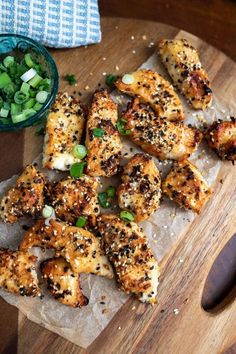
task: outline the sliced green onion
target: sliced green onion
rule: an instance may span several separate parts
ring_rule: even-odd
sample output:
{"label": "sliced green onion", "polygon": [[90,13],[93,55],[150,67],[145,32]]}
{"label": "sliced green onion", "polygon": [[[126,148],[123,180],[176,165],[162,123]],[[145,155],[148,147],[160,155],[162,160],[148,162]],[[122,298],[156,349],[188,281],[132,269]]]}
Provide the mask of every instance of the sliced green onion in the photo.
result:
{"label": "sliced green onion", "polygon": [[28,82],[34,78],[37,74],[36,70],[32,68],[27,71],[20,77],[22,81],[27,82]]}
{"label": "sliced green onion", "polygon": [[108,197],[110,198],[114,198],[116,193],[116,190],[114,186],[109,186],[106,191]]}
{"label": "sliced green onion", "polygon": [[15,115],[19,114],[21,111],[21,105],[15,103],[11,103],[11,114],[12,116]]}
{"label": "sliced green onion", "polygon": [[5,71],[6,73],[7,69],[5,66],[4,68],[4,66],[1,62],[0,65],[0,70]]}
{"label": "sliced green onion", "polygon": [[14,99],[15,103],[20,104],[21,104],[27,101],[29,97],[29,93],[25,93],[21,91],[17,91],[14,96]]}
{"label": "sliced green onion", "polygon": [[30,54],[31,53],[28,53],[24,55],[26,56],[24,57],[26,65],[31,68],[36,64],[34,63]]}
{"label": "sliced green onion", "polygon": [[26,101],[23,105],[23,108],[26,109],[32,108],[35,104],[36,102],[34,98],[30,98],[30,99]]}
{"label": "sliced green onion", "polygon": [[93,131],[93,136],[96,137],[103,137],[103,136],[105,133],[105,131],[101,128],[94,128]]}
{"label": "sliced green onion", "polygon": [[76,78],[74,74],[69,74],[65,75],[64,79],[71,85],[75,85],[77,82]]}
{"label": "sliced green onion", "polygon": [[5,94],[5,96],[7,99],[12,98],[14,97],[15,89],[15,85],[12,83],[10,83],[7,85],[2,89]]}
{"label": "sliced green onion", "polygon": [[78,163],[74,163],[70,168],[70,173],[71,177],[75,178],[79,178],[83,175],[83,171],[86,164],[85,162],[76,162]]}
{"label": "sliced green onion", "polygon": [[87,150],[85,146],[83,145],[75,145],[72,151],[72,153],[75,158],[82,159],[87,155]]}
{"label": "sliced green onion", "polygon": [[106,77],[106,78],[105,82],[108,86],[113,87],[116,80],[117,80],[117,76],[112,74],[108,74]]}
{"label": "sliced green onion", "polygon": [[98,194],[99,205],[100,204],[103,208],[108,208],[112,205],[111,204],[108,200],[107,201],[108,197],[106,192],[102,192]]}
{"label": "sliced green onion", "polygon": [[39,91],[36,95],[36,101],[40,103],[44,103],[47,99],[48,95],[48,92],[44,91]]}
{"label": "sliced green onion", "polygon": [[12,116],[12,122],[15,123],[21,122],[27,119],[26,115],[22,112],[22,113],[17,114]]}
{"label": "sliced green onion", "polygon": [[9,110],[10,110],[10,106],[9,102],[4,102],[3,104],[3,108]]}
{"label": "sliced green onion", "polygon": [[1,108],[0,112],[0,116],[4,118],[6,118],[8,116],[9,110],[5,109],[6,108]]}
{"label": "sliced green onion", "polygon": [[48,90],[50,88],[51,84],[51,80],[48,78],[43,79],[40,83],[40,86],[42,90]]}
{"label": "sliced green onion", "polygon": [[31,97],[35,98],[37,93],[37,92],[32,89],[30,89],[29,92],[30,97]]}
{"label": "sliced green onion", "polygon": [[24,93],[28,93],[30,88],[30,85],[28,83],[24,82],[23,82],[21,86],[20,91]]}
{"label": "sliced green onion", "polygon": [[39,111],[43,106],[44,105],[38,102],[36,102],[34,106],[33,107],[33,108],[35,111]]}
{"label": "sliced green onion", "polygon": [[76,226],[77,227],[82,228],[86,225],[87,219],[85,216],[81,216],[77,219]]}
{"label": "sliced green onion", "polygon": [[52,206],[46,205],[45,205],[42,211],[42,214],[43,218],[47,219],[48,218],[52,217],[54,213],[54,208]]}
{"label": "sliced green onion", "polygon": [[0,89],[2,89],[11,83],[12,81],[9,75],[5,72],[4,72],[0,74]]}
{"label": "sliced green onion", "polygon": [[121,135],[128,135],[132,132],[131,131],[130,129],[124,129],[125,125],[127,122],[126,120],[121,118],[121,119],[118,120],[116,124],[117,129]]}
{"label": "sliced green onion", "polygon": [[32,78],[32,79],[28,81],[28,82],[31,86],[35,88],[35,86],[36,88],[38,84],[42,81],[42,77],[37,74]]}
{"label": "sliced green onion", "polygon": [[9,124],[9,119],[7,118],[0,118],[0,124]]}
{"label": "sliced green onion", "polygon": [[120,217],[122,220],[130,222],[134,220],[134,216],[133,213],[132,213],[128,211],[124,211],[124,210],[120,212]]}
{"label": "sliced green onion", "polygon": [[13,56],[8,56],[3,59],[3,63],[6,68],[10,67],[13,63],[14,65],[14,61],[15,61]]}
{"label": "sliced green onion", "polygon": [[36,113],[36,109],[35,111],[33,108],[30,108],[23,110],[22,114],[23,113],[24,113],[27,119],[28,118],[32,116]]}

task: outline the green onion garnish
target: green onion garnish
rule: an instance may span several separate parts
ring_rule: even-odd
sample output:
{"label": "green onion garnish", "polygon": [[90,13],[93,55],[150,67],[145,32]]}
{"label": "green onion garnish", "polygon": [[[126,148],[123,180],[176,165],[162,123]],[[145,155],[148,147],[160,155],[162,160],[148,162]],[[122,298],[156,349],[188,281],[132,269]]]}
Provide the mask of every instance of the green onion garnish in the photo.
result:
{"label": "green onion garnish", "polygon": [[86,164],[85,162],[76,162],[78,163],[74,163],[70,168],[70,173],[71,177],[75,178],[79,178],[83,175],[83,171]]}
{"label": "green onion garnish", "polygon": [[24,93],[28,93],[30,88],[30,85],[28,83],[24,82],[23,82],[21,86],[20,91]]}
{"label": "green onion garnish", "polygon": [[0,74],[0,89],[2,89],[11,83],[12,81],[9,75],[5,72],[4,72]]}
{"label": "green onion garnish", "polygon": [[77,219],[76,226],[77,227],[82,228],[86,225],[87,219],[85,216],[81,216]]}
{"label": "green onion garnish", "polygon": [[38,102],[36,102],[34,106],[33,107],[33,108],[35,111],[39,111],[43,106],[44,105]]}
{"label": "green onion garnish", "polygon": [[116,76],[112,74],[108,74],[106,77],[105,83],[109,86],[112,87],[114,86],[114,82],[117,80],[117,76]]}
{"label": "green onion garnish", "polygon": [[103,136],[105,133],[105,131],[101,128],[94,128],[93,131],[93,136],[96,137],[103,137]]}
{"label": "green onion garnish", "polygon": [[45,91],[39,91],[36,95],[36,101],[42,104],[43,103],[47,100],[48,93]]}
{"label": "green onion garnish", "polygon": [[67,74],[67,76],[66,74],[64,78],[69,84],[70,85],[75,85],[77,82],[76,78],[74,74]]}
{"label": "green onion garnish", "polygon": [[27,93],[25,93],[21,91],[17,91],[16,93],[15,91],[14,99],[15,103],[20,104],[24,103],[25,102],[26,102],[29,97],[28,91]]}
{"label": "green onion garnish", "polygon": [[109,186],[106,191],[108,197],[110,198],[114,198],[116,193],[116,190],[114,186]]}
{"label": "green onion garnish", "polygon": [[83,145],[75,145],[72,151],[72,153],[75,158],[82,159],[87,155],[87,150],[85,146]]}
{"label": "green onion garnish", "polygon": [[108,200],[108,197],[106,192],[102,192],[98,194],[98,196],[99,204],[104,208],[108,208],[112,205],[111,204]]}
{"label": "green onion garnish", "polygon": [[28,82],[32,87],[36,88],[38,84],[42,81],[42,77],[40,75],[36,74],[33,78],[28,81]]}
{"label": "green onion garnish", "polygon": [[7,68],[11,66],[12,64],[13,66],[14,61],[14,57],[12,56],[8,56],[6,57],[5,57],[3,61],[3,65]]}
{"label": "green onion garnish", "polygon": [[28,70],[29,71],[24,72],[22,76],[20,77],[22,81],[27,82],[34,78],[37,74],[36,70],[32,68]]}
{"label": "green onion garnish", "polygon": [[6,118],[8,116],[9,110],[5,109],[6,108],[1,108],[0,113],[0,117]]}
{"label": "green onion garnish", "polygon": [[54,212],[54,211],[53,207],[49,206],[50,205],[45,205],[42,211],[42,214],[43,218],[47,219],[48,218],[52,217],[52,216]]}
{"label": "green onion garnish", "polygon": [[131,212],[127,211],[124,211],[124,210],[120,212],[120,218],[125,221],[130,222],[134,220],[134,216]]}
{"label": "green onion garnish", "polygon": [[30,53],[25,54],[25,57],[24,57],[26,65],[31,68],[35,65],[31,57]]}
{"label": "green onion garnish", "polygon": [[130,129],[124,129],[125,125],[128,122],[124,119],[122,118],[118,120],[116,124],[117,129],[121,135],[128,135],[132,132],[131,131]]}

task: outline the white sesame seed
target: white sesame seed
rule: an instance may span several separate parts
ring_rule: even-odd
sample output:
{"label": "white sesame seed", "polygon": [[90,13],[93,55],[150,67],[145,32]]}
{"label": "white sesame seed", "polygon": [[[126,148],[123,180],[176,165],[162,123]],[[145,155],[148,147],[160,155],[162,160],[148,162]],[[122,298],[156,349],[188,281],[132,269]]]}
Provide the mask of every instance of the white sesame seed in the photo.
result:
{"label": "white sesame seed", "polygon": [[105,72],[103,72],[102,75],[105,76],[108,74]]}
{"label": "white sesame seed", "polygon": [[179,260],[180,263],[183,263],[184,261],[181,257]]}
{"label": "white sesame seed", "polygon": [[135,39],[134,36],[131,36],[131,40],[134,40]]}
{"label": "white sesame seed", "polygon": [[119,325],[118,330],[121,330],[121,327]]}
{"label": "white sesame seed", "polygon": [[143,40],[147,40],[147,36],[145,35],[143,35],[142,38]]}
{"label": "white sesame seed", "polygon": [[131,52],[134,54],[137,52],[134,50]]}
{"label": "white sesame seed", "polygon": [[105,57],[103,57],[102,60],[104,61],[108,58]]}
{"label": "white sesame seed", "polygon": [[179,314],[179,309],[175,308],[174,310],[174,314],[177,315]]}
{"label": "white sesame seed", "polygon": [[116,65],[115,68],[118,72],[119,70],[119,66]]}

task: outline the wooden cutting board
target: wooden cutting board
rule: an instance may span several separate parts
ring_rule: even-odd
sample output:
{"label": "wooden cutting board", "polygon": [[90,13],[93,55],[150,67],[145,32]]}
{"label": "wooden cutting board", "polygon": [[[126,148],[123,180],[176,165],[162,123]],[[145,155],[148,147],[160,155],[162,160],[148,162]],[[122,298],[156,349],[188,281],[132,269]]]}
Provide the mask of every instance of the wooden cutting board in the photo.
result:
{"label": "wooden cutting board", "polygon": [[[1,321],[0,326],[0,351],[7,353],[81,353],[85,352],[99,354],[118,353],[201,354],[236,353],[236,302],[231,301],[224,309],[211,313],[205,312],[201,305],[201,301],[205,282],[214,260],[236,231],[236,217],[235,213],[236,197],[236,169],[232,164],[225,162],[215,186],[214,196],[205,209],[203,214],[197,217],[188,231],[163,261],[159,290],[159,305],[154,307],[144,305],[130,298],[115,316],[109,325],[86,351],[41,327],[29,321],[13,307],[0,300]],[[159,23],[135,20],[111,18],[102,18],[103,39],[101,44],[88,47],[65,50],[50,50],[58,66],[61,77],[68,73],[74,73],[78,78],[78,87],[70,87],[61,79],[60,88],[69,92],[80,91],[82,101],[89,100],[92,91],[104,83],[104,73],[117,73],[132,70],[138,67],[152,54],[154,49],[149,44],[163,37],[172,38],[177,35],[190,38],[198,48],[204,65],[209,73],[215,93],[229,103],[236,99],[236,64],[219,51],[197,38],[175,28]],[[42,149],[42,137],[35,136],[35,127],[18,133],[1,133],[0,146],[0,178],[4,179],[20,171],[23,166],[31,161]],[[224,279],[233,247],[222,258],[222,270],[220,277]],[[213,288],[219,278],[213,275],[208,286]],[[183,263],[177,262],[181,258]]]}

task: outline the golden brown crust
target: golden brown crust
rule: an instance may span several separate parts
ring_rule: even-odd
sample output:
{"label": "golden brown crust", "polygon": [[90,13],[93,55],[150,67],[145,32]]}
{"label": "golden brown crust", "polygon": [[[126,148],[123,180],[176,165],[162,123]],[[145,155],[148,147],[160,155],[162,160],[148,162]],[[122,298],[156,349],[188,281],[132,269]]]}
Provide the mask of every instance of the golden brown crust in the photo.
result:
{"label": "golden brown crust", "polygon": [[83,294],[81,290],[80,285],[79,274],[73,272],[69,263],[62,257],[57,258],[52,258],[42,262],[40,266],[43,277],[47,284],[47,288],[57,301],[63,304],[74,307],[80,307],[88,305],[88,300]]}
{"label": "golden brown crust", "polygon": [[159,118],[163,118],[172,121],[182,121],[184,118],[183,108],[180,100],[170,83],[157,73],[151,70],[141,69],[131,74],[135,81],[131,84],[124,84],[121,77],[115,83],[116,87],[121,91],[132,96],[138,96],[139,100],[143,103],[149,104],[153,109]]}
{"label": "golden brown crust", "polygon": [[174,82],[174,83],[185,96],[194,109],[204,109],[210,105],[212,100],[212,93],[207,73],[202,69],[199,57],[196,49],[185,39],[180,39],[168,40],[164,39],[159,42],[158,47],[159,53],[163,63],[168,71]]}
{"label": "golden brown crust", "polygon": [[149,155],[142,153],[138,153],[131,158],[125,167],[121,178],[122,182],[117,191],[119,208],[131,210],[135,215],[135,221],[138,222],[145,220],[158,209],[160,204],[161,192],[161,183],[160,174],[152,159]]}
{"label": "golden brown crust", "polygon": [[[88,151],[87,160],[87,173],[91,176],[98,176],[109,177],[114,175],[117,173],[120,161],[122,144],[116,125],[118,119],[117,104],[113,102],[106,90],[102,89],[102,90],[95,92],[90,110],[88,116],[86,132],[86,146]],[[96,128],[102,129],[104,135],[100,137],[94,136],[94,129]]]}
{"label": "golden brown crust", "polygon": [[113,277],[113,272],[111,266],[100,245],[100,240],[88,231],[81,228],[65,225],[67,224],[51,219],[49,225],[45,225],[41,219],[32,228],[28,230],[23,239],[20,248],[22,250],[26,250],[32,247],[53,248],[56,250],[56,255],[64,257],[71,265],[73,271],[77,273],[90,273],[111,278]]}
{"label": "golden brown crust", "polygon": [[93,177],[87,176],[85,175],[77,179],[74,179],[70,177],[64,179],[57,182],[52,191],[51,200],[52,198],[52,204],[55,210],[56,216],[62,220],[74,225],[76,222],[79,216],[84,216],[88,217],[87,223],[90,225],[94,225],[96,221],[96,217],[100,212],[100,210],[97,193],[98,181]]}
{"label": "golden brown crust", "polygon": [[47,182],[45,177],[43,173],[39,172],[33,165],[28,165],[22,173],[17,179],[15,187],[9,189],[5,196],[2,199],[0,205],[0,215],[4,222],[9,223],[13,223],[17,221],[20,217],[27,216],[37,216],[41,211],[43,207],[44,203],[44,194],[46,190],[47,186]]}
{"label": "golden brown crust", "polygon": [[164,193],[168,195],[170,199],[176,201],[182,208],[189,209],[199,214],[211,196],[212,192],[210,188],[205,181],[203,177],[197,168],[191,163],[187,160],[183,160],[175,163],[173,167],[166,177],[162,184],[162,189]]}
{"label": "golden brown crust", "polygon": [[147,239],[138,225],[134,223],[126,223],[113,214],[104,214],[98,218],[98,228],[102,236],[102,240],[104,244],[104,249],[109,259],[114,267],[118,283],[123,291],[134,294],[143,302],[156,303],[156,298],[158,282],[159,270],[158,264],[154,257],[152,252],[149,247]]}
{"label": "golden brown crust", "polygon": [[230,160],[232,161],[236,161],[236,121],[233,117],[231,121],[222,121],[214,122],[208,129],[205,135],[208,144],[218,155],[222,159]]}
{"label": "golden brown crust", "polygon": [[6,249],[0,248],[0,287],[6,290],[6,291],[21,295],[22,296],[33,296],[33,297],[41,295],[38,283],[37,275],[35,269],[35,263],[38,258],[25,251],[13,251]]}
{"label": "golden brown crust", "polygon": [[125,129],[130,129],[130,137],[134,143],[141,147],[145,151],[163,160],[168,159],[172,159],[177,160],[189,157],[198,147],[202,139],[202,133],[197,129],[186,126],[181,123],[162,120],[158,119],[151,108],[140,103],[138,98],[135,98],[128,106],[127,110],[123,115],[123,117],[126,121]]}
{"label": "golden brown crust", "polygon": [[50,169],[68,170],[72,164],[80,160],[72,155],[72,151],[75,145],[80,143],[83,131],[85,120],[85,112],[79,101],[72,96],[69,96],[68,93],[58,93],[56,100],[53,105],[47,120],[44,146],[43,167]]}

